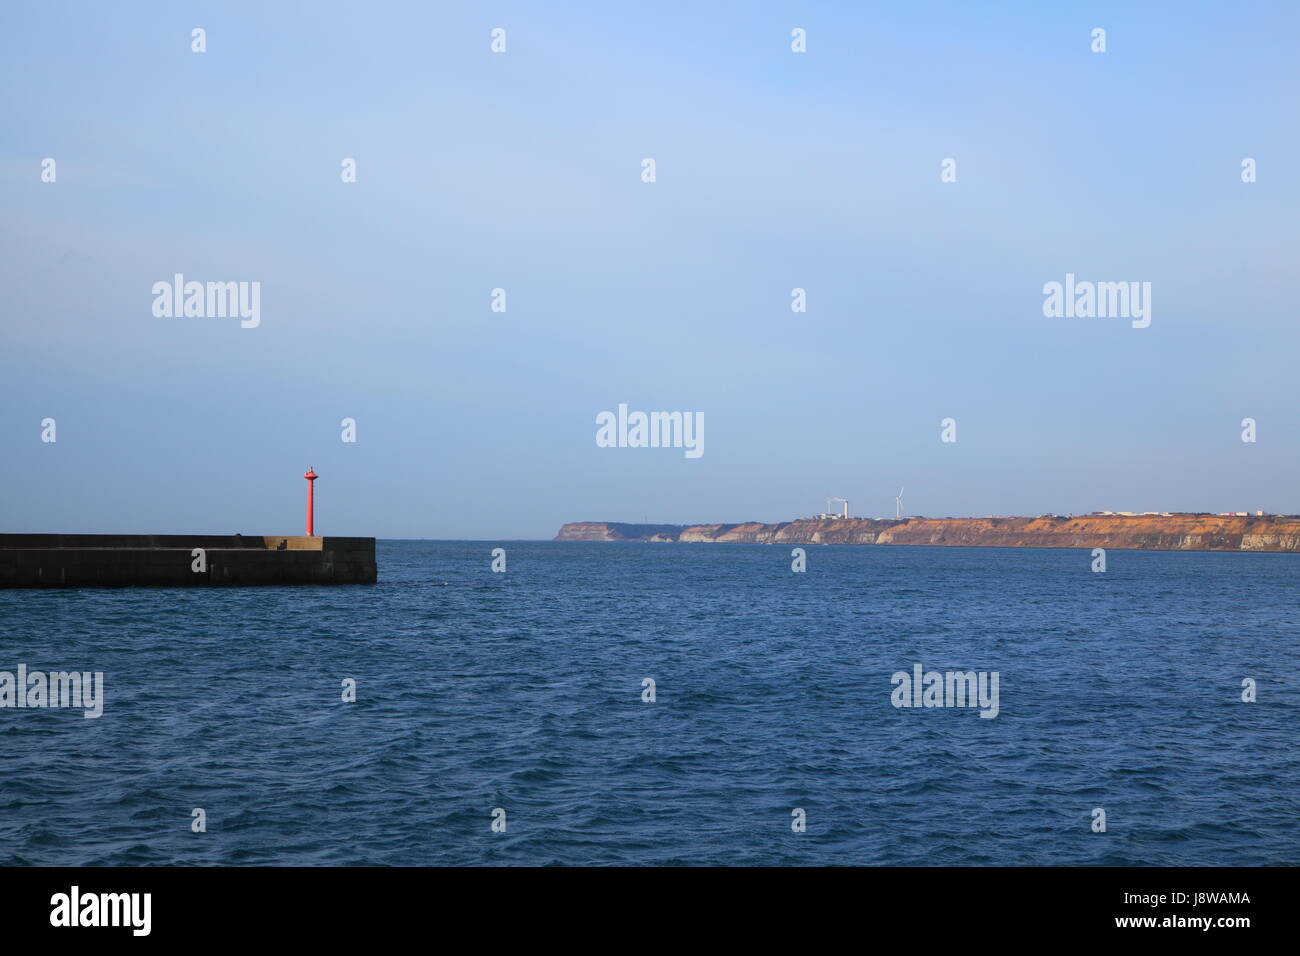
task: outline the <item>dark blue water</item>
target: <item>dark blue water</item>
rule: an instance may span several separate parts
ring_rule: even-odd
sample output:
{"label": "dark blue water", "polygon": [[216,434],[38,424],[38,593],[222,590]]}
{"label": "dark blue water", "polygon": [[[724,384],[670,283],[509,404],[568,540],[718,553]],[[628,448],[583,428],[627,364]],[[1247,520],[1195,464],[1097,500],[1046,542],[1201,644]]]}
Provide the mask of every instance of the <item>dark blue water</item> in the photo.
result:
{"label": "dark blue water", "polygon": [[[1108,572],[1091,574],[1088,551],[809,546],[807,574],[790,573],[789,547],[508,543],[508,572],[490,573],[491,542],[382,542],[377,587],[0,592],[0,669],[104,670],[105,715],[90,721],[74,710],[0,710],[0,862],[7,864],[1295,864],[1300,856],[1300,631],[1295,612],[1300,556],[1110,551]],[[894,709],[890,675],[920,662],[926,669],[998,671],[1001,713],[991,720],[965,708]],[[1242,678],[1258,680],[1258,703],[1240,701]],[[207,833],[190,832],[193,808],[207,810]],[[1107,833],[1091,833],[1092,808],[1107,811]],[[807,833],[791,832],[792,808],[807,811]],[[357,680],[358,701],[342,703],[342,679]],[[643,677],[657,681],[657,701],[641,701]],[[506,833],[491,832],[493,809],[506,810]]]}

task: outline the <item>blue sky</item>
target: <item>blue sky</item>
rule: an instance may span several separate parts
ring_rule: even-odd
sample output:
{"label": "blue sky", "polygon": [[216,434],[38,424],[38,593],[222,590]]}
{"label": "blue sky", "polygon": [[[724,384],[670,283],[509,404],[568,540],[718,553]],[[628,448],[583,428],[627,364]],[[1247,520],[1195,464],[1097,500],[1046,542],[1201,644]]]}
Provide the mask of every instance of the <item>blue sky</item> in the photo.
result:
{"label": "blue sky", "polygon": [[[1300,67],[1289,46],[1300,21],[1295,4],[920,4],[660,3],[648,4],[5,4],[0,14],[0,274],[5,290],[0,349],[0,529],[15,531],[297,532],[308,464],[318,472],[318,532],[456,538],[550,537],[564,520],[777,521],[818,512],[829,494],[849,497],[854,515],[889,515],[901,484],[909,512],[934,516],[1167,509],[1300,511],[1295,257],[1300,191]],[[1041,287],[1065,277],[1152,282],[1153,323],[1140,331],[1121,319],[1045,319]],[[261,282],[262,323],[154,317],[150,287],[178,272],[197,280]],[[704,412],[707,451],[597,448],[595,415],[617,407]],[[942,418],[957,419],[958,442],[939,442]],[[1258,182],[1241,183],[1241,158],[1258,160]],[[492,28],[507,30],[508,53],[490,53]],[[358,182],[340,182],[342,158],[358,160]],[[191,28],[207,30],[207,53],[190,52]],[[807,30],[808,53],[790,52],[792,28]],[[808,312],[790,312],[793,287],[807,289]],[[342,418],[357,419],[357,443],[340,442]],[[943,158],[957,159],[958,182],[939,181]],[[1258,442],[1242,443],[1240,420],[1257,419]],[[657,182],[640,182],[641,158],[657,160]],[[496,287],[508,290],[508,313],[488,310]],[[57,160],[57,183],[40,182],[42,158]],[[1107,52],[1090,52],[1092,28],[1107,29]],[[40,442],[45,417],[57,420],[57,443]]]}

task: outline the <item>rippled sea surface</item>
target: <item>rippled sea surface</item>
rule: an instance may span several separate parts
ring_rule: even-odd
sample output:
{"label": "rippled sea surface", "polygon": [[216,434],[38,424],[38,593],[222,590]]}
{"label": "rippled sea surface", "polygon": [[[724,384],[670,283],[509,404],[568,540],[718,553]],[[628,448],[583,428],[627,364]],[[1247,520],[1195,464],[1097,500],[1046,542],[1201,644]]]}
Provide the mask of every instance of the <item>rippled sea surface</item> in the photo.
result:
{"label": "rippled sea surface", "polygon": [[[93,720],[74,710],[0,709],[0,862],[7,864],[1226,864],[1295,864],[1300,857],[1300,628],[1295,614],[1300,555],[1109,552],[1107,573],[1091,573],[1088,551],[882,547],[807,547],[808,572],[791,573],[790,549],[766,546],[381,541],[376,587],[0,591],[0,669],[104,671],[105,714]],[[919,663],[927,670],[998,671],[1001,712],[991,720],[968,708],[895,709],[890,675]],[[507,548],[507,573],[489,571],[494,546]],[[1242,703],[1242,678],[1257,680],[1258,702]],[[1093,807],[1106,810],[1107,833],[1091,832]],[[193,809],[206,810],[207,832],[191,832]],[[792,809],[806,811],[807,832],[792,833]],[[356,679],[357,702],[342,702],[343,679]],[[494,808],[506,811],[506,832],[491,831]],[[642,702],[645,677],[656,681],[656,701]]]}

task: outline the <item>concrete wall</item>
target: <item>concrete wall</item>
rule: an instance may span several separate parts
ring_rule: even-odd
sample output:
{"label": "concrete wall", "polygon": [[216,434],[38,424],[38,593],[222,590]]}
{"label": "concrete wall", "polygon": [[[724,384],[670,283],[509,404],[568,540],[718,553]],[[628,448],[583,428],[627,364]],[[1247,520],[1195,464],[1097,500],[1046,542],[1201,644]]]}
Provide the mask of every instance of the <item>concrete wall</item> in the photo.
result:
{"label": "concrete wall", "polygon": [[0,549],[65,548],[226,548],[278,549],[283,542],[289,550],[328,550],[354,547],[348,542],[362,542],[361,546],[373,549],[374,539],[312,536],[268,536],[256,535],[120,534],[114,535],[92,534],[20,534],[0,533]]}
{"label": "concrete wall", "polygon": [[[325,584],[376,583],[375,538],[178,535],[22,535],[0,534],[0,588],[49,587],[189,586],[243,586],[277,584]],[[192,570],[194,548],[205,550],[206,570],[198,573]]]}

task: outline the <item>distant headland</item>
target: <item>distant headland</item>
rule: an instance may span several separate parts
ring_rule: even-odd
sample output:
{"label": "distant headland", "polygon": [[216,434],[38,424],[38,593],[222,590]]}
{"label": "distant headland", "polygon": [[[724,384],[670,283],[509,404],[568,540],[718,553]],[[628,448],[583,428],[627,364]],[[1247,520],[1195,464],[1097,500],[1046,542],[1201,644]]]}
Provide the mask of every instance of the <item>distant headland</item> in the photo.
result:
{"label": "distant headland", "polygon": [[1096,513],[1078,516],[871,519],[821,516],[778,523],[749,522],[733,524],[673,525],[608,522],[577,522],[565,524],[553,540],[596,542],[697,542],[722,543],[908,545],[991,547],[1102,548],[1133,550],[1300,552],[1300,516],[1228,514],[1172,513],[1142,514]]}

